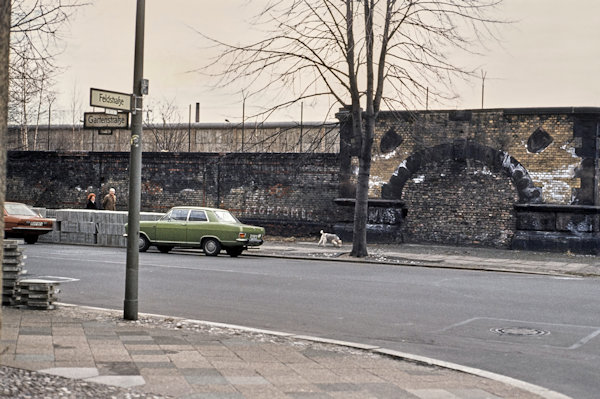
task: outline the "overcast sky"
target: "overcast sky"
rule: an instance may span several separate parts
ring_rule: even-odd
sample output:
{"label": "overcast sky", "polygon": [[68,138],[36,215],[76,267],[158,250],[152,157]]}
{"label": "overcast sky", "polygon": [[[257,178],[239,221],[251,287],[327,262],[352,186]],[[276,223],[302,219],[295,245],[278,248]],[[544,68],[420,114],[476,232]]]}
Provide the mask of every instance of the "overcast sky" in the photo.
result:
{"label": "overcast sky", "polygon": [[[485,108],[563,106],[600,106],[600,0],[505,0],[497,16],[516,22],[501,27],[501,43],[490,43],[485,55],[456,61],[486,70]],[[242,94],[209,90],[210,82],[189,71],[202,65],[208,56],[207,50],[201,44],[196,29],[233,42],[242,41],[248,34],[242,27],[242,18],[254,10],[240,7],[246,0],[201,1],[193,0],[147,0],[144,75],[150,82],[150,91],[143,101],[153,109],[160,102],[172,101],[179,110],[181,122],[188,122],[188,105],[200,102],[200,122],[242,121]],[[92,5],[78,11],[65,35],[65,49],[57,61],[67,69],[59,78],[57,103],[52,107],[55,121],[68,123],[74,100],[84,112],[89,110],[89,88],[126,92],[132,92],[133,56],[136,0],[94,0]],[[458,85],[460,98],[450,105],[429,108],[481,108],[481,79],[474,79],[471,83]],[[304,107],[304,120],[317,121],[324,118],[323,110]],[[271,121],[300,120],[300,109],[294,110]]]}

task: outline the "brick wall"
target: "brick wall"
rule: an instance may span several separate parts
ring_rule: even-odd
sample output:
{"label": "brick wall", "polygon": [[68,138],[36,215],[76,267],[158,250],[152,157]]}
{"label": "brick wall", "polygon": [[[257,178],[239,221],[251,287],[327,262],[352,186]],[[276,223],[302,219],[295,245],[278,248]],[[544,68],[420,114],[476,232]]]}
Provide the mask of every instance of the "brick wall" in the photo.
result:
{"label": "brick wall", "polygon": [[[518,236],[521,247],[540,244],[540,240],[555,240],[556,245],[546,247],[569,249],[585,235],[590,248],[600,242],[597,222],[584,230],[565,230],[561,225],[578,226],[580,214],[597,215],[599,204],[598,138],[600,122],[600,108],[535,108],[404,112],[382,112],[378,121],[373,151],[370,198],[401,201],[405,205],[394,222],[372,226],[383,240],[419,242],[506,247]],[[347,223],[351,210],[333,204],[334,197],[351,197],[356,152],[345,115],[340,112],[339,154],[275,153],[144,153],[142,177],[142,211],[161,212],[174,205],[189,204],[229,208],[246,221],[264,225],[270,234],[293,235],[313,234],[341,222]],[[59,153],[58,152],[9,152],[7,198],[42,207],[69,208],[83,207],[86,194],[91,191],[104,195],[110,186],[117,189],[119,211],[126,209],[128,184],[128,152]],[[516,211],[515,204],[551,204],[562,207],[583,206],[577,213],[562,209],[550,235],[543,211]]]}
{"label": "brick wall", "polygon": [[[334,154],[285,154],[143,153],[141,196],[141,210],[148,212],[163,212],[172,206],[183,204],[228,208],[244,221],[258,223],[268,228],[268,234],[292,236],[315,234],[321,229],[336,222],[336,211],[332,200],[337,196],[338,180],[338,156]],[[126,210],[128,202],[128,177],[129,154],[116,152],[104,153],[92,153],[18,152],[12,151],[8,153],[7,176],[7,199],[45,208],[84,208],[88,192],[97,193],[99,201],[113,186],[117,193],[117,210]]]}
{"label": "brick wall", "polygon": [[[378,126],[373,150],[372,185],[371,196],[380,197],[381,189],[402,162],[415,152],[458,140],[469,140],[490,148],[508,153],[527,170],[535,187],[541,187],[543,202],[562,204],[581,203],[592,204],[593,200],[588,193],[581,193],[582,177],[586,158],[593,157],[595,125],[600,115],[600,110],[596,110],[595,114],[577,113],[570,109],[541,109],[437,111],[413,113],[382,113]],[[381,146],[383,139],[394,135],[400,136],[401,144],[390,150]],[[532,145],[536,134],[546,134],[547,140],[536,147]]]}
{"label": "brick wall", "polygon": [[425,168],[406,183],[404,201],[408,211],[402,231],[405,242],[418,243],[441,243],[455,245],[481,245],[490,247],[509,248],[515,232],[516,220],[513,210],[513,205],[518,199],[517,191],[503,173],[493,172],[479,161],[473,162],[446,160]]}
{"label": "brick wall", "polygon": [[[382,112],[377,122],[373,147],[369,198],[404,200],[408,215],[399,228],[405,241],[466,245],[477,244],[499,247],[510,247],[512,238],[519,230],[517,220],[524,214],[515,212],[514,204],[554,204],[568,207],[578,205],[600,206],[598,180],[598,134],[600,123],[600,108],[533,108],[529,109],[501,109],[398,112]],[[357,148],[353,147],[348,115],[342,110],[338,115],[341,123],[340,142],[342,188],[349,197],[355,177]],[[598,240],[600,231],[585,232],[593,236],[590,240]],[[531,229],[519,236],[534,237]],[[572,234],[578,233],[558,232],[556,237]]]}

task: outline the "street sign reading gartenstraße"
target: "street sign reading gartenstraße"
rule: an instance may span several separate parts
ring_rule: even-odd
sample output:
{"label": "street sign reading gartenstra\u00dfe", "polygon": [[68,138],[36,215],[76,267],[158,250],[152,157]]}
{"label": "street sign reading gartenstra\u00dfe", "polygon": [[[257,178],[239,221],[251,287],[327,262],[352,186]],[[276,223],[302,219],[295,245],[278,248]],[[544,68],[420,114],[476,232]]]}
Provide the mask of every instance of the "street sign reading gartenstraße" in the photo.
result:
{"label": "street sign reading gartenstra\u00dfe", "polygon": [[93,113],[84,113],[84,129],[128,129],[129,113],[106,114],[108,113]]}
{"label": "street sign reading gartenstra\u00dfe", "polygon": [[130,112],[132,109],[132,95],[130,94],[91,88],[90,91],[90,105],[96,107],[100,107]]}

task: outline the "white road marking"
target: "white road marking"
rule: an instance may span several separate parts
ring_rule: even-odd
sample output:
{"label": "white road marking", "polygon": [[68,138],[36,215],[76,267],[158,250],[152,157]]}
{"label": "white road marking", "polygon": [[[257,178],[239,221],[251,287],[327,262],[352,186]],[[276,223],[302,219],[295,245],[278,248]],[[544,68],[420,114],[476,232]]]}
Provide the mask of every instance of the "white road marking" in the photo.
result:
{"label": "white road marking", "polygon": [[575,344],[568,348],[569,350],[577,349],[584,345],[597,336],[600,335],[600,329],[599,329],[594,332],[583,338]]}
{"label": "white road marking", "polygon": [[[222,269],[206,268],[199,267],[179,266],[168,265],[160,264],[146,263],[140,262],[139,267],[151,267],[169,269],[194,270],[195,271],[207,271],[228,273],[232,273],[252,275],[268,275],[267,273],[263,273],[245,270]],[[125,265],[125,260],[120,261],[98,260],[91,259],[87,259],[88,262],[111,264]],[[65,257],[31,256],[31,258],[59,260],[73,260],[77,258]]]}
{"label": "white road marking", "polygon": [[432,333],[442,333],[451,329],[471,323],[478,320],[493,320],[512,323],[520,325],[542,325],[558,327],[577,328],[594,329],[595,331],[581,339],[571,346],[564,348],[570,350],[578,349],[593,339],[600,335],[600,327],[598,326],[577,325],[571,324],[554,323],[518,320],[487,317],[474,317],[448,326]]}

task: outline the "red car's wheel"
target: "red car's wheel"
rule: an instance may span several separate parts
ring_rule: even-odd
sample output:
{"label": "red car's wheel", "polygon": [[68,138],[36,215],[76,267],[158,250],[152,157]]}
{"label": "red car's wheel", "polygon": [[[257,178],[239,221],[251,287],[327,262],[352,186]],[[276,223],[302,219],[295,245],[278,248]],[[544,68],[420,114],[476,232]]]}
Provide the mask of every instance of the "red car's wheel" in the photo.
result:
{"label": "red car's wheel", "polygon": [[27,244],[35,244],[38,240],[38,236],[26,236],[25,235],[24,240]]}

